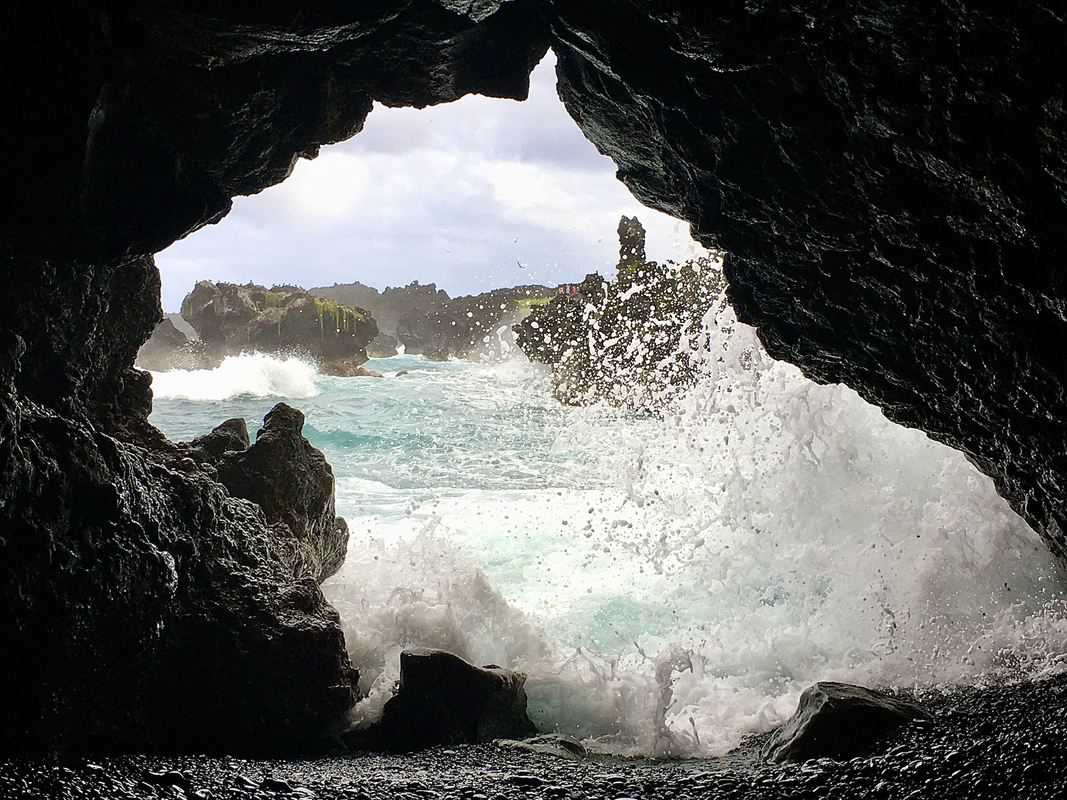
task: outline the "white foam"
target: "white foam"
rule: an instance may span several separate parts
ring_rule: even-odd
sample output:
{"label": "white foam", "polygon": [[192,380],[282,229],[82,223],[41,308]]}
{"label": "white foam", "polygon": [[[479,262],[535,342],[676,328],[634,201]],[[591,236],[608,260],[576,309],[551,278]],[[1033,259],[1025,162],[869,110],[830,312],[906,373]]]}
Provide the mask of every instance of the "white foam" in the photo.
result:
{"label": "white foam", "polygon": [[726,311],[708,318],[714,349],[703,355],[706,377],[661,420],[625,419],[608,410],[575,410],[559,434],[564,449],[579,450],[590,485],[518,491],[456,490],[429,500],[414,500],[402,517],[354,519],[349,561],[326,591],[342,610],[354,655],[376,699],[360,712],[372,716],[391,688],[398,649],[413,644],[448,647],[472,659],[527,670],[532,715],[540,726],[577,734],[607,750],[666,755],[715,755],[733,748],[746,733],[767,730],[792,712],[800,690],[817,679],[844,679],[873,685],[934,686],[1058,670],[1067,652],[1067,618],[1062,609],[1062,579],[1043,545],[961,454],[894,424],[846,387],[814,385],[795,368],[765,356],[753,331]]}
{"label": "white foam", "polygon": [[154,398],[209,401],[219,401],[241,396],[304,399],[316,396],[319,392],[316,386],[317,370],[314,364],[296,357],[281,357],[258,353],[248,353],[225,358],[218,368],[206,370],[173,370],[165,372],[152,372]]}

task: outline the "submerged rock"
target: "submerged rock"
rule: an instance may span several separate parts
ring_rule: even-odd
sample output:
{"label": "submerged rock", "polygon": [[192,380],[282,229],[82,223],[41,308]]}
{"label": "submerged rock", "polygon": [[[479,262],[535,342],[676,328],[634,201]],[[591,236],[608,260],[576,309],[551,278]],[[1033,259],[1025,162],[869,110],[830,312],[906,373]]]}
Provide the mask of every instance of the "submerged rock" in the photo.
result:
{"label": "submerged rock", "polygon": [[[233,449],[223,452],[216,462],[217,478],[234,496],[253,501],[262,509],[276,536],[275,551],[291,570],[294,578],[310,577],[320,583],[339,569],[345,557],[348,540],[347,523],[335,515],[334,480],[332,470],[321,452],[312,446],[302,435],[304,417],[302,413],[284,403],[278,403],[266,416],[253,444],[246,449]],[[241,427],[231,420],[213,431],[210,446],[227,447],[241,443]]]}
{"label": "submerged rock", "polygon": [[354,361],[348,360],[334,361],[324,362],[320,364],[320,372],[325,375],[336,377],[360,377],[383,378],[382,373],[376,371],[366,367]]}
{"label": "submerged rock", "polygon": [[424,648],[404,650],[400,656],[400,679],[396,694],[385,704],[381,720],[366,730],[353,731],[346,736],[347,743],[354,748],[408,751],[438,745],[487,742],[495,739],[527,737],[537,732],[528,716],[524,674],[494,666],[478,667],[447,651]]}
{"label": "submerged rock", "polygon": [[909,721],[927,717],[928,713],[919,705],[858,686],[832,682],[819,682],[803,691],[795,715],[774,734],[764,747],[762,755],[768,761],[802,761],[824,757],[842,759],[863,754],[878,740]]}

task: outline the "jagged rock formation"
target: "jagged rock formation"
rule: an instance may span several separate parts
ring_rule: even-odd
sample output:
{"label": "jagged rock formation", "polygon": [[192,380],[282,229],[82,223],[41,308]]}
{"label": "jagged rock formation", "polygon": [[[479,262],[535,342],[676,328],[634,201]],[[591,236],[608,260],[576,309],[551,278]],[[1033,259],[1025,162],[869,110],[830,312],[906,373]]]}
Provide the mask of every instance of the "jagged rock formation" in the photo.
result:
{"label": "jagged rock formation", "polygon": [[[236,498],[145,422],[151,404],[148,375],[130,368],[137,347],[159,318],[158,275],[150,258],[137,258],[112,267],[5,260],[16,298],[31,299],[39,291],[70,314],[42,325],[38,306],[12,303],[0,363],[0,580],[0,645],[9,656],[0,662],[0,688],[5,709],[0,748],[149,746],[268,747],[313,740],[340,722],[353,700],[356,675],[348,660],[339,621],[312,579],[295,580],[280,558],[284,546],[256,504]],[[69,280],[73,267],[84,280]]]}
{"label": "jagged rock formation", "polygon": [[1064,442],[1067,366],[1059,350],[1067,321],[1060,267],[1067,245],[1067,116],[1062,65],[1067,19],[1048,2],[910,4],[878,0],[845,4],[618,0],[408,0],[284,8],[260,4],[85,4],[60,10],[41,3],[10,3],[2,49],[13,119],[0,130],[8,202],[0,221],[0,556],[0,650],[0,702],[6,710],[0,744],[172,742],[204,746],[206,733],[219,743],[280,743],[328,727],[351,697],[342,638],[313,581],[294,582],[272,551],[266,522],[253,503],[233,498],[206,474],[174,469],[167,444],[147,423],[149,379],[130,365],[159,318],[158,276],[148,255],[225,214],[234,195],[255,193],[289,175],[294,159],[358,132],[373,103],[420,106],[472,93],[522,98],[531,68],[551,43],[557,54],[561,96],[587,136],[618,163],[620,176],[641,200],[692,222],[699,240],[725,250],[731,301],[774,355],[797,363],[815,380],[845,382],[900,421],[965,452],[1061,557],[1067,555]]}
{"label": "jagged rock formation", "polygon": [[681,265],[650,262],[645,258],[645,230],[637,218],[622,217],[618,229],[620,246],[616,280],[608,282],[598,274],[588,275],[573,294],[565,291],[538,308],[514,327],[517,344],[531,360],[553,366],[553,393],[563,402],[576,405],[604,401],[650,411],[660,409],[670,391],[693,384],[696,369],[689,352],[706,346],[701,319],[720,297],[724,284],[720,270],[707,258]]}
{"label": "jagged rock formation", "polygon": [[268,288],[251,284],[241,285],[201,280],[183,300],[181,315],[197,330],[208,361],[217,363],[222,357],[248,351],[295,353],[307,354],[320,362],[321,369],[328,374],[347,372],[367,360],[367,345],[379,333],[375,321],[364,309],[313,296],[301,288],[289,286]]}
{"label": "jagged rock formation", "polygon": [[397,344],[403,345],[406,354],[420,354],[436,360],[500,353],[504,348],[498,335],[523,318],[534,304],[547,301],[556,291],[547,286],[529,285],[498,289],[475,295],[452,298],[434,284],[413,283],[404,287],[388,287],[381,292],[358,282],[310,289],[311,294],[347,304],[357,303],[373,315],[382,333],[368,347],[375,346],[379,354],[387,356],[395,353]]}
{"label": "jagged rock formation", "polygon": [[193,459],[210,466],[212,475],[234,496],[252,501],[262,509],[274,537],[275,552],[297,580],[309,576],[319,584],[339,569],[346,555],[348,539],[347,523],[335,515],[333,472],[322,454],[302,437],[303,413],[280,402],[266,416],[253,444],[249,444],[247,429],[243,420],[228,420],[207,435],[194,440],[187,446]]}
{"label": "jagged rock formation", "polygon": [[0,130],[5,154],[3,173],[18,200],[0,218],[0,532],[0,706],[0,750],[72,747],[306,748],[345,720],[355,683],[338,620],[312,578],[294,579],[260,507],[230,494],[207,470],[149,426],[150,376],[132,368],[137,350],[161,319],[158,273],[149,254],[226,213],[232,195],[256,192],[288,175],[295,158],[357,132],[374,101],[418,105],[455,99],[469,92],[524,97],[531,67],[544,54],[548,36],[530,2],[460,4],[414,0],[400,5],[276,12],[270,8],[192,3],[169,7],[85,5],[60,12],[24,2],[9,7],[2,55],[19,121]]}

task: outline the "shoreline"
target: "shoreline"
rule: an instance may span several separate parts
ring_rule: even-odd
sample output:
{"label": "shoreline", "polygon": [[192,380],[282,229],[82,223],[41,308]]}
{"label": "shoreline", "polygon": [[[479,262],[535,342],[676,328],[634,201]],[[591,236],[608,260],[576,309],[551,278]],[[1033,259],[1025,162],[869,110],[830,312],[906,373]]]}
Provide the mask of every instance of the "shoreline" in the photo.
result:
{"label": "shoreline", "polygon": [[963,687],[924,699],[932,720],[907,724],[879,744],[874,754],[845,761],[815,760],[799,764],[768,765],[757,761],[761,737],[750,739],[741,749],[719,759],[672,761],[603,757],[574,761],[486,745],[438,747],[410,755],[357,754],[285,759],[251,759],[223,756],[129,754],[103,757],[0,758],[0,796],[11,798],[74,796],[81,798],[215,798],[272,797],[376,800],[390,798],[497,798],[640,798],[681,800],[700,797],[763,800],[811,798],[1007,798],[1023,800],[1061,796],[1067,791],[1067,673],[1039,680],[989,687]]}

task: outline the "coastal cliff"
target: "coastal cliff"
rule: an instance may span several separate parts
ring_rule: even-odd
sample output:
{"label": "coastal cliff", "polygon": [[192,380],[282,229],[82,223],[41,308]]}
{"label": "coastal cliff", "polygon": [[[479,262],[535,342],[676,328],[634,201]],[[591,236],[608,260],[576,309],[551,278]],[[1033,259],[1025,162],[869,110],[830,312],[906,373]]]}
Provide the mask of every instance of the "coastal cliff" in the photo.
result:
{"label": "coastal cliff", "polygon": [[557,293],[554,287],[527,285],[496,289],[480,294],[452,297],[434,284],[413,283],[403,287],[389,287],[381,291],[358,283],[311,288],[310,294],[348,304],[358,303],[373,315],[379,326],[380,334],[373,344],[379,346],[376,355],[392,355],[399,344],[407,354],[422,355],[434,360],[498,355],[509,346],[510,326],[525,317],[533,306],[547,301]]}
{"label": "coastal cliff", "polygon": [[555,296],[550,302],[533,308],[530,314],[514,326],[517,344],[530,360],[552,366],[554,395],[564,403],[579,405],[603,401],[653,411],[663,405],[670,391],[692,385],[696,375],[692,353],[708,347],[702,317],[718,302],[726,284],[718,267],[708,257],[683,264],[659,264],[646,259],[646,232],[637,218],[622,217],[619,226],[619,259],[616,278],[609,281],[597,274],[588,275],[581,283]]}

